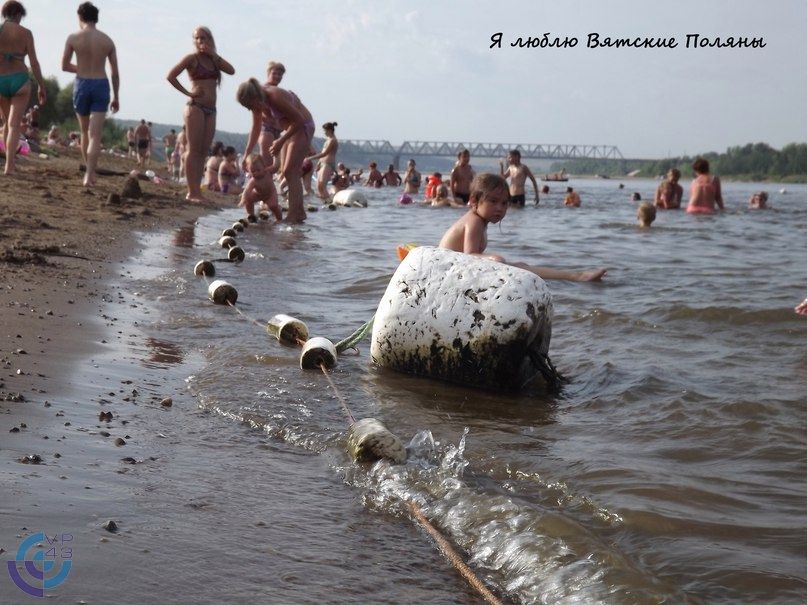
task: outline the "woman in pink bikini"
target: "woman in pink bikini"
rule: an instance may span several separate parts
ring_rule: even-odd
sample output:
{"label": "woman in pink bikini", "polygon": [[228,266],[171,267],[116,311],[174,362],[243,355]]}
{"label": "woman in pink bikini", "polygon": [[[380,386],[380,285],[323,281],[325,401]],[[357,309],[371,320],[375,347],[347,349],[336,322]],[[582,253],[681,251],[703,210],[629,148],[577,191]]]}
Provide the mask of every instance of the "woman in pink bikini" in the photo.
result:
{"label": "woman in pink bikini", "polygon": [[715,212],[715,206],[722,210],[724,209],[720,179],[715,175],[710,174],[708,161],[702,158],[698,158],[693,164],[695,176],[690,186],[690,195],[687,208],[687,213],[708,213],[710,214]]}
{"label": "woman in pink bikini", "polygon": [[288,188],[288,203],[289,209],[286,220],[292,223],[301,223],[307,218],[303,202],[302,169],[304,160],[310,149],[315,126],[311,113],[294,93],[270,84],[261,85],[254,77],[240,84],[237,90],[236,97],[240,104],[251,111],[253,120],[246,148],[247,155],[251,152],[259,138],[264,121],[274,120],[282,132],[271,145],[269,150],[272,155],[281,157],[281,173],[285,178]]}
{"label": "woman in pink bikini", "polygon": [[[185,126],[186,148],[184,162],[187,181],[187,191],[186,200],[194,202],[205,202],[201,189],[206,154],[210,148],[215,133],[216,121],[216,90],[221,80],[222,72],[232,76],[235,72],[232,65],[221,57],[217,52],[213,35],[207,27],[199,26],[193,31],[194,52],[186,56],[169,71],[167,79],[173,87],[189,98],[183,113]],[[178,80],[178,76],[186,69],[191,83],[191,91],[187,90]]]}

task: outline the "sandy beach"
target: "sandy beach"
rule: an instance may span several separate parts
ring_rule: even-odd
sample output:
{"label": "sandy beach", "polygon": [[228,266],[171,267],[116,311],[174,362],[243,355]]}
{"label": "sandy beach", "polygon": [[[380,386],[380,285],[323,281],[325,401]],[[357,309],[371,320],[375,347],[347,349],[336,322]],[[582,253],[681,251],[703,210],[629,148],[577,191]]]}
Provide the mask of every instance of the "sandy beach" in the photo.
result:
{"label": "sandy beach", "polygon": [[[127,362],[116,361],[116,374],[125,376],[120,380],[109,378],[110,384],[93,384],[104,370],[92,358],[116,350],[115,338],[124,339],[128,328],[102,311],[109,301],[127,302],[130,296],[124,289],[110,290],[109,279],[137,245],[137,232],[171,229],[194,222],[197,217],[234,202],[220,195],[203,205],[184,202],[184,188],[172,182],[155,183],[144,177],[134,179],[142,192],[139,198],[122,196],[136,161],[103,154],[98,182],[92,190],[81,187],[81,163],[78,153],[70,150],[57,157],[44,158],[33,154],[19,159],[20,174],[0,179],[0,266],[2,271],[0,412],[0,552],[4,561],[13,560],[22,540],[35,532],[86,533],[96,541],[104,539],[106,521],[115,519],[116,504],[126,503],[128,487],[120,467],[148,456],[148,439],[157,439],[153,431],[139,429],[137,417],[163,412],[172,393],[140,388],[137,380],[126,379]],[[0,599],[3,603],[25,602],[29,599],[3,571]],[[120,414],[118,405],[126,402],[138,405],[137,413]],[[132,368],[132,377],[143,377],[144,368]],[[88,564],[92,556],[85,548],[81,558]],[[68,583],[78,588],[81,574]],[[150,166],[160,175],[163,166]]]}

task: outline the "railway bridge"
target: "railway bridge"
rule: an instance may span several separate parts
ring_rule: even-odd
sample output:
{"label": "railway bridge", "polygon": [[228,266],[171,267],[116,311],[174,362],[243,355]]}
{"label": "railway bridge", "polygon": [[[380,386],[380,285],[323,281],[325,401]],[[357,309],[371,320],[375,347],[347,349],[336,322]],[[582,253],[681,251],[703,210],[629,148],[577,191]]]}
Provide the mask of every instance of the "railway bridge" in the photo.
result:
{"label": "railway bridge", "polygon": [[394,165],[398,170],[402,156],[406,158],[413,156],[456,157],[460,151],[467,149],[472,157],[503,158],[512,149],[518,149],[521,153],[522,160],[540,159],[559,160],[586,159],[609,159],[624,160],[623,155],[616,146],[608,145],[556,144],[500,143],[405,141],[399,145],[394,145],[387,140],[339,139],[340,151],[377,155],[392,156]]}

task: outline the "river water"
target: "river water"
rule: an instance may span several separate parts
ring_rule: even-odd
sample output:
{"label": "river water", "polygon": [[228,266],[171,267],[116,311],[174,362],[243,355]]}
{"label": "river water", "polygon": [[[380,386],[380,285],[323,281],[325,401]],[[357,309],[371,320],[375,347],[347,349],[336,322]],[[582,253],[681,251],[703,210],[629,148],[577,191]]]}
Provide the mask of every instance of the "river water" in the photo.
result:
{"label": "river water", "polygon": [[[500,395],[379,370],[370,363],[368,337],[357,355],[343,354],[330,374],[299,369],[300,348],[278,344],[262,327],[274,314],[288,314],[305,322],[311,334],[339,341],[371,317],[398,263],[395,246],[406,241],[432,245],[464,210],[396,205],[400,190],[365,190],[369,207],[316,211],[300,229],[257,224],[236,237],[247,258],[240,264],[216,262],[217,274],[238,290],[237,310],[208,301],[206,279],[192,275],[196,261],[225,256],[216,240],[242,214],[236,209],[215,213],[172,234],[149,234],[119,282],[139,300],[130,310],[142,337],[132,338],[127,355],[156,377],[174,377],[181,386],[180,402],[159,425],[172,459],[138,465],[131,505],[142,512],[131,550],[148,563],[129,568],[121,589],[160,603],[483,603],[413,517],[409,503],[416,503],[487,587],[507,603],[677,604],[804,603],[807,593],[807,320],[791,310],[806,295],[807,186],[767,184],[771,210],[747,211],[747,201],[758,185],[724,183],[727,212],[714,216],[692,216],[680,211],[661,212],[651,230],[636,227],[634,190],[651,201],[656,181],[571,180],[583,199],[581,208],[565,208],[559,184],[535,206],[510,210],[502,224],[489,226],[489,252],[528,263],[569,269],[608,267],[603,283],[549,282],[555,312],[549,357],[568,380],[559,394]],[[406,465],[357,465],[346,454],[347,407],[355,418],[376,417],[410,447]]]}

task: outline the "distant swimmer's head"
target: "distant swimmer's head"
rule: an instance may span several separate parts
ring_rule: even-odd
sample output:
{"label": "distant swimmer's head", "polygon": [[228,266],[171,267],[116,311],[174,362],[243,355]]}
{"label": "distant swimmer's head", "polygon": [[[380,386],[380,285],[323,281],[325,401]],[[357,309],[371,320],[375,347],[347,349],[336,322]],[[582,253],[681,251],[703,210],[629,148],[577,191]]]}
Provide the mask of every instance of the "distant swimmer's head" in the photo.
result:
{"label": "distant swimmer's head", "polygon": [[645,227],[649,227],[656,218],[656,207],[648,202],[642,202],[639,206],[637,212],[637,218],[639,221],[641,226]]}
{"label": "distant swimmer's head", "polygon": [[323,130],[327,133],[329,133],[333,134],[338,124],[334,121],[335,122],[327,122],[322,125]]}
{"label": "distant swimmer's head", "polygon": [[767,192],[755,192],[751,198],[749,202],[749,208],[756,209],[763,209],[767,208],[768,195]]}

